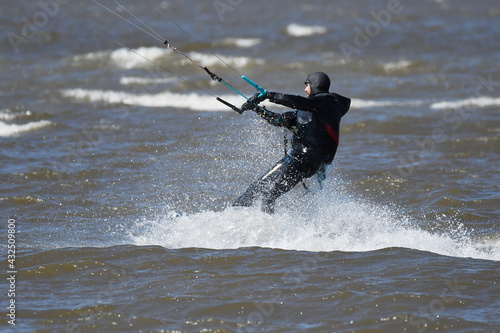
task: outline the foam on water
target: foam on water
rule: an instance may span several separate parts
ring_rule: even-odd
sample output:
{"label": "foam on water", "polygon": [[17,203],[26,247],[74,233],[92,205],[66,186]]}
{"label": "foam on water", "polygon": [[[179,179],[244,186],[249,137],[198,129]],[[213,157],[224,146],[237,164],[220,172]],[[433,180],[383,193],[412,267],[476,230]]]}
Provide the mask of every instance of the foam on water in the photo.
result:
{"label": "foam on water", "polygon": [[5,120],[7,121],[14,120],[17,118],[28,115],[32,115],[30,111],[27,111],[24,115],[12,113],[6,109],[0,110],[0,137],[6,137],[15,136],[19,134],[24,132],[28,132],[51,125],[52,122],[45,120],[35,121],[22,124],[12,123],[7,123],[1,120]]}
{"label": "foam on water", "polygon": [[385,107],[395,106],[399,107],[407,107],[418,106],[422,105],[426,103],[426,101],[420,100],[366,100],[353,98],[351,103],[351,107],[356,108],[362,108]]}
{"label": "foam on water", "polygon": [[[217,101],[213,96],[194,93],[185,94],[173,93],[167,91],[154,94],[135,94],[123,91],[117,91],[74,88],[76,89],[64,89],[60,91],[63,97],[90,102],[119,103],[149,107],[165,107],[184,108],[199,111],[231,111],[228,107]],[[426,103],[425,101],[417,100],[373,100],[353,99],[351,106],[355,108],[389,107],[390,106],[418,106]],[[132,78],[122,78],[121,83],[125,85],[128,84],[151,84],[168,83],[170,78],[146,78],[134,77]],[[217,95],[221,98],[235,105],[241,105],[244,101],[241,97],[234,95]],[[262,105],[276,109],[284,109],[279,105],[268,103],[263,103]]]}
{"label": "foam on water", "polygon": [[175,82],[179,80],[178,78],[166,77],[141,77],[129,76],[125,76],[120,78],[120,84],[125,85],[151,85],[164,84],[171,83]]}
{"label": "foam on water", "polygon": [[[205,94],[191,93],[187,94],[173,93],[167,91],[154,94],[135,94],[124,91],[118,91],[74,88],[76,89],[66,89],[60,90],[63,97],[90,102],[117,103],[122,103],[128,105],[135,105],[147,107],[168,107],[189,109],[197,111],[231,111],[228,107],[219,102],[212,96]],[[427,100],[378,100],[352,99],[351,107],[361,109],[381,107],[414,107],[424,105],[429,105],[434,109],[452,109],[467,106],[484,107],[500,105],[500,99],[484,97],[485,98],[471,99],[461,101],[439,102],[433,103]],[[173,78],[124,77],[119,80],[122,85],[129,85],[133,84],[150,85],[171,83],[177,80]],[[235,105],[240,105],[245,101],[237,95],[233,94],[231,95],[217,95],[221,98]],[[281,106],[270,103],[263,103],[262,105],[276,109],[284,109]],[[46,126],[48,123],[42,123],[41,126]],[[10,117],[8,114],[3,117]]]}
{"label": "foam on water", "polygon": [[409,68],[412,64],[413,63],[409,60],[400,60],[396,62],[389,62],[384,64],[383,67],[384,71],[388,73],[405,70]]}
{"label": "foam on water", "polygon": [[[77,88],[75,89],[65,89],[60,91],[64,97],[91,102],[116,103],[122,103],[128,105],[135,105],[149,107],[163,107],[182,108],[200,111],[232,111],[228,107],[216,100],[213,96],[207,95],[201,95],[196,93],[182,94],[167,92],[163,92],[155,94],[134,94],[122,91],[90,90]],[[233,104],[238,105],[242,103],[242,98],[234,95],[220,95],[221,98]]]}
{"label": "foam on water", "polygon": [[461,224],[448,221],[442,221],[447,227],[439,232],[424,231],[415,223],[386,207],[373,206],[338,194],[332,194],[327,197],[315,197],[309,204],[295,205],[287,209],[280,207],[275,215],[264,214],[256,207],[247,208],[229,207],[220,212],[208,211],[183,215],[170,210],[155,220],[145,220],[137,222],[134,229],[129,232],[134,245],[157,245],[169,248],[188,248],[192,247],[222,249],[233,249],[243,247],[264,247],[306,251],[370,251],[392,247],[398,247],[421,250],[454,257],[469,257],[490,260],[500,260],[500,243],[498,239],[488,242],[484,240],[475,240]]}
{"label": "foam on water", "polygon": [[0,121],[0,137],[5,137],[14,136],[23,132],[27,132],[39,129],[40,128],[48,126],[52,124],[50,121],[44,120],[40,120],[42,121],[31,122],[24,124],[8,124]]}
{"label": "foam on water", "polygon": [[470,98],[465,99],[452,101],[444,101],[433,103],[431,106],[432,109],[456,109],[464,107],[482,107],[480,108],[495,106],[500,106],[500,98],[489,97],[485,96]]}
{"label": "foam on water", "polygon": [[[128,105],[135,105],[147,107],[168,107],[189,109],[197,111],[231,111],[228,107],[217,101],[214,96],[203,94],[194,93],[183,94],[166,91],[154,94],[136,94],[125,91],[119,91],[75,88],[73,89],[64,89],[60,90],[63,97],[90,102],[117,103],[122,103]],[[496,106],[500,105],[500,98],[483,97],[451,101],[441,101],[405,99],[389,99],[373,100],[352,98],[351,108],[364,109],[382,107],[415,107],[426,105],[433,109],[454,109],[464,107],[476,107],[478,108]],[[121,85],[153,85],[174,83],[179,79],[175,78],[149,77],[123,77],[119,80]],[[245,101],[235,94],[218,95],[218,96],[235,105],[240,105]],[[279,105],[264,102],[262,105],[276,109],[284,109]],[[8,119],[12,115],[0,113],[0,119]],[[216,61],[215,55],[212,60],[207,62]]]}
{"label": "foam on water", "polygon": [[155,47],[141,47],[131,51],[131,50],[123,48],[118,49],[111,52],[110,57],[111,61],[116,65],[121,68],[126,69],[139,68],[151,66],[151,61],[156,61],[163,57],[167,56],[171,51],[165,48]]}
{"label": "foam on water", "polygon": [[[180,61],[181,65],[192,66],[191,62],[187,59],[178,55],[174,55],[172,50],[165,47],[140,47],[136,49],[121,48],[110,51],[99,51],[75,56],[73,60],[79,62],[97,62],[108,61],[118,68],[127,70],[132,69],[148,68],[164,59],[168,59],[172,58],[172,61]],[[266,62],[262,59],[250,57],[231,56],[209,53],[203,53],[192,51],[186,53],[190,58],[204,66],[232,66],[240,68],[252,64],[262,65]],[[240,47],[251,47],[261,42],[257,39],[235,39],[231,42]],[[176,70],[173,66],[171,70]]]}
{"label": "foam on water", "polygon": [[18,117],[17,116],[17,115],[10,112],[11,111],[7,109],[4,109],[0,110],[0,120],[12,120]]}
{"label": "foam on water", "polygon": [[[166,107],[188,109],[196,111],[222,111],[233,112],[230,108],[216,100],[214,96],[192,93],[186,94],[172,93],[167,91],[154,94],[135,94],[123,91],[97,90],[76,88],[74,89],[64,89],[60,91],[63,97],[91,103],[99,102],[112,104],[118,103],[148,107]],[[232,95],[219,95],[217,96],[235,105],[240,105],[244,102],[243,98],[234,94]],[[272,106],[273,109],[284,109],[284,107],[270,103],[262,103],[261,105],[268,107]]]}
{"label": "foam on water", "polygon": [[[226,67],[228,65],[233,67],[240,68],[253,64],[263,65],[266,62],[262,59],[249,57],[241,57],[210,54],[201,53],[197,52],[189,52],[187,55],[193,60],[199,63],[204,66],[208,67],[215,66],[222,66]],[[191,65],[191,61],[184,58],[181,62],[181,64],[186,65]]]}
{"label": "foam on water", "polygon": [[257,38],[227,38],[222,41],[222,44],[227,45],[233,45],[242,48],[249,48],[257,45],[261,43],[263,39]]}
{"label": "foam on water", "polygon": [[71,61],[84,64],[89,63],[94,63],[98,66],[102,66],[102,62],[108,62],[115,67],[122,69],[147,68],[151,67],[153,63],[158,62],[161,58],[168,57],[173,51],[165,48],[155,47],[139,47],[141,48],[133,49],[121,48],[113,50],[106,50],[96,51],[74,56]]}
{"label": "foam on water", "polygon": [[316,25],[314,26],[303,25],[295,23],[294,23],[287,25],[286,30],[287,34],[294,37],[301,37],[314,35],[319,34],[323,34],[327,32],[327,28],[325,27]]}

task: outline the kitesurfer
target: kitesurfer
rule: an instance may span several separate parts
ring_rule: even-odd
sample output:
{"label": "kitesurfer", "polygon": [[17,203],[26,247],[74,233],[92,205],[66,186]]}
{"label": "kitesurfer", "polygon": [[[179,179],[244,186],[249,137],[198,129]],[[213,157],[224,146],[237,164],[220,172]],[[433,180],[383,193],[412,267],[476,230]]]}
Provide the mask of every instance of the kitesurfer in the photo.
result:
{"label": "kitesurfer", "polygon": [[[270,214],[274,213],[275,200],[280,196],[290,190],[303,179],[311,177],[317,173],[324,178],[326,165],[332,162],[336,153],[339,141],[339,126],[341,118],[350,108],[350,99],[329,91],[330,81],[328,75],[322,72],[316,72],[308,76],[305,82],[305,90],[307,97],[271,92],[256,95],[242,106],[240,110],[253,110],[272,125],[286,128],[293,132],[291,151],[274,165],[271,169],[250,185],[248,189],[236,200],[233,206],[252,206],[258,195],[262,195],[262,211]],[[267,99],[273,103],[283,105],[295,110],[282,113],[275,113],[257,105]]]}

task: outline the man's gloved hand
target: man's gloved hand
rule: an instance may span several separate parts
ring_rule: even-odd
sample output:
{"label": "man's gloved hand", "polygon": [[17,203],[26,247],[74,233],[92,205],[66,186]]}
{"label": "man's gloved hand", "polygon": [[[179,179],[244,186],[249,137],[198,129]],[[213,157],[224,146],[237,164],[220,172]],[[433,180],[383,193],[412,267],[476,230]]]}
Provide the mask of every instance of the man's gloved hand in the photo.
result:
{"label": "man's gloved hand", "polygon": [[267,99],[268,97],[267,91],[266,90],[265,94],[260,93],[256,93],[251,99],[252,102],[256,104],[258,104]]}
{"label": "man's gloved hand", "polygon": [[254,110],[256,109],[258,104],[263,101],[267,99],[267,94],[262,95],[264,96],[259,96],[262,94],[260,93],[256,93],[250,100],[244,103],[241,108],[242,111],[250,110]]}

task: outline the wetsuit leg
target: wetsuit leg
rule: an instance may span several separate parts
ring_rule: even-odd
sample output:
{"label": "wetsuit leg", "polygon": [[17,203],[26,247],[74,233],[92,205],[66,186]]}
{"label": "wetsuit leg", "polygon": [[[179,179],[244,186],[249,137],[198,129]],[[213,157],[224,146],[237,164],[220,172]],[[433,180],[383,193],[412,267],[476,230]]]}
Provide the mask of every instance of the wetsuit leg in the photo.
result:
{"label": "wetsuit leg", "polygon": [[296,155],[285,157],[279,161],[265,174],[259,179],[250,185],[246,192],[235,201],[234,206],[251,206],[258,195],[262,193],[262,211],[273,214],[274,210],[275,201],[278,197],[292,189],[302,179],[310,177],[316,173],[321,163],[312,158],[307,155]]}
{"label": "wetsuit leg", "polygon": [[266,187],[269,187],[269,182],[273,181],[273,175],[276,175],[278,171],[283,169],[286,164],[286,157],[279,161],[269,170],[257,180],[253,182],[243,194],[234,202],[233,206],[241,206],[248,207],[253,205],[256,198],[259,194],[263,193]]}
{"label": "wetsuit leg", "polygon": [[303,179],[313,176],[318,170],[321,163],[312,158],[307,155],[295,155],[286,157],[281,161],[285,160],[286,162],[283,167],[276,170],[276,171],[269,175],[270,180],[267,187],[263,189],[262,206],[262,210],[270,214],[274,213],[274,208],[276,199],[293,188]]}

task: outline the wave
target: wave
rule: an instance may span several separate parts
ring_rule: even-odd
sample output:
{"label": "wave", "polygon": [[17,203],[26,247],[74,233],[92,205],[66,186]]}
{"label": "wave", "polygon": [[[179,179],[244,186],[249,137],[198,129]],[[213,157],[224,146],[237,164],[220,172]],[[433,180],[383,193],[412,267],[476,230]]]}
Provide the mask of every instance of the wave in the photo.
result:
{"label": "wave", "polygon": [[[263,59],[248,57],[244,57],[226,56],[217,54],[207,54],[196,52],[189,52],[187,55],[192,59],[197,62],[206,67],[219,65],[226,66],[228,65],[234,67],[244,67],[253,64],[262,65],[266,63]],[[185,65],[192,63],[187,59],[182,59],[181,64]]]}
{"label": "wave", "polygon": [[[127,92],[119,91],[91,90],[77,88],[75,89],[69,89],[61,90],[63,97],[92,102],[115,103],[120,103],[128,105],[135,105],[147,107],[163,107],[182,108],[200,111],[231,111],[228,107],[217,101],[213,96],[207,95],[201,95],[196,93],[184,94],[165,92],[154,94],[132,94]],[[222,95],[218,97],[236,105],[242,104],[242,98],[232,95]]]}
{"label": "wave", "polygon": [[382,66],[385,72],[390,73],[407,70],[411,65],[412,67],[413,62],[409,60],[398,60],[400,61],[392,62],[388,62],[384,64]]}
{"label": "wave", "polygon": [[[119,68],[129,70],[129,69],[148,68],[157,63],[160,63],[163,59],[174,61],[179,60],[181,65],[192,65],[189,60],[179,55],[173,55],[173,50],[160,47],[141,47],[136,49],[121,48],[111,51],[102,51],[92,52],[87,54],[75,56],[73,60],[79,62],[96,62],[100,64],[104,61],[108,61],[113,65]],[[238,67],[243,67],[254,63],[260,65],[266,63],[263,59],[247,57],[229,56],[211,53],[207,54],[193,51],[186,53],[190,58],[204,66],[210,66],[219,65],[224,66],[228,65]],[[233,42],[242,47],[250,47],[257,41],[253,39],[238,39]]]}
{"label": "wave", "polygon": [[52,122],[45,120],[30,122],[24,124],[8,123],[1,120],[7,121],[14,120],[18,118],[28,117],[32,115],[32,111],[27,111],[24,113],[13,113],[7,109],[2,109],[0,112],[0,137],[6,137],[15,136],[23,132],[27,132],[51,125]]}
{"label": "wave", "polygon": [[430,100],[414,100],[410,99],[404,100],[398,99],[376,100],[369,100],[352,98],[351,107],[356,108],[392,107],[417,107],[427,105],[432,109],[452,109],[470,106],[484,108],[494,106],[500,106],[500,98],[481,97],[475,98],[453,101],[443,101],[437,102]]}
{"label": "wave", "polygon": [[[92,102],[115,103],[119,103],[149,107],[164,107],[185,108],[198,111],[228,111],[228,108],[216,100],[213,96],[194,93],[184,94],[165,92],[154,94],[134,94],[122,91],[91,90],[76,88],[60,90],[63,96],[69,98]],[[353,108],[366,108],[396,106],[416,106],[424,104],[424,101],[410,100],[373,100],[353,99],[351,104]],[[120,82],[126,84],[138,83],[140,84],[170,82],[169,78],[160,79],[140,78],[129,78]],[[233,95],[220,95],[221,98],[233,104],[238,105],[242,104],[243,100],[237,96]],[[278,105],[264,103],[263,105],[273,108],[283,108]]]}
{"label": "wave", "polygon": [[126,76],[120,78],[120,84],[125,85],[150,85],[163,84],[172,83],[178,81],[178,79],[177,78],[167,77],[136,77]]}
{"label": "wave", "polygon": [[6,109],[2,109],[1,111],[0,109],[0,120],[12,120],[18,117],[18,115],[11,113],[10,110]]}
{"label": "wave", "polygon": [[366,100],[353,98],[351,103],[351,107],[356,108],[362,108],[383,107],[387,107],[391,106],[402,107],[420,106],[426,103],[426,101],[418,100]]}
{"label": "wave", "polygon": [[8,137],[17,135],[23,132],[27,132],[39,129],[40,128],[48,126],[52,124],[52,122],[45,120],[31,122],[24,124],[8,124],[4,122],[0,121],[0,137]]}
{"label": "wave", "polygon": [[97,51],[75,56],[73,57],[72,61],[83,63],[95,63],[101,67],[103,62],[108,62],[116,67],[124,69],[143,68],[147,68],[151,66],[153,62],[159,61],[162,58],[169,56],[173,51],[165,48],[155,47],[139,47],[141,48],[133,49],[121,48],[110,51]]}
{"label": "wave", "polygon": [[261,43],[263,39],[257,38],[226,38],[220,43],[224,45],[234,46],[242,48],[249,48],[257,45]]}
{"label": "wave", "polygon": [[110,59],[112,63],[123,69],[128,69],[148,67],[152,65],[151,61],[155,62],[162,58],[167,56],[171,51],[165,48],[155,47],[142,47],[131,50],[122,48],[112,51],[110,55]]}
{"label": "wave", "polygon": [[[122,103],[128,105],[135,105],[149,107],[165,107],[184,108],[199,111],[228,111],[228,108],[216,100],[213,96],[194,93],[184,94],[167,92],[163,92],[154,94],[134,94],[123,91],[112,91],[75,88],[60,90],[64,97],[93,102],[114,103]],[[434,102],[430,100],[395,99],[379,100],[359,99],[353,98],[351,104],[351,108],[365,109],[381,107],[417,107],[428,104],[431,109],[437,109],[456,108],[466,106],[486,107],[500,105],[500,98],[491,98],[485,97],[482,98],[443,102]],[[130,77],[124,77],[120,79],[120,83],[124,85],[137,84],[143,85],[152,84],[162,84],[176,82],[176,78],[131,77]],[[220,95],[221,98],[235,105],[241,105],[244,101],[236,95]],[[264,103],[263,105],[277,109],[285,108],[271,103]],[[10,117],[7,113],[3,117]],[[0,112],[0,120],[2,116]]]}
{"label": "wave", "polygon": [[478,97],[465,99],[454,101],[446,101],[438,102],[431,104],[431,109],[454,109],[466,107],[480,107],[482,108],[496,106],[500,106],[500,98],[496,98],[484,96]]}
{"label": "wave", "polygon": [[423,231],[417,224],[387,208],[375,206],[339,196],[331,196],[305,205],[294,205],[286,211],[279,211],[273,216],[263,213],[257,208],[230,207],[220,212],[208,211],[187,215],[169,211],[155,220],[137,221],[129,236],[135,246],[157,245],[168,248],[190,248],[233,249],[245,247],[261,247],[314,252],[331,251],[364,252],[393,247],[408,248],[456,257],[469,257],[496,261],[500,260],[500,243],[497,239],[489,242],[474,239],[462,226],[451,221],[441,221],[443,225],[448,225],[447,229],[440,232]]}
{"label": "wave", "polygon": [[319,34],[323,34],[327,32],[327,28],[325,27],[316,25],[312,26],[304,25],[294,23],[287,25],[286,30],[287,34],[294,37],[301,37],[314,35]]}

